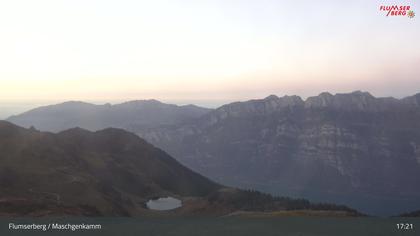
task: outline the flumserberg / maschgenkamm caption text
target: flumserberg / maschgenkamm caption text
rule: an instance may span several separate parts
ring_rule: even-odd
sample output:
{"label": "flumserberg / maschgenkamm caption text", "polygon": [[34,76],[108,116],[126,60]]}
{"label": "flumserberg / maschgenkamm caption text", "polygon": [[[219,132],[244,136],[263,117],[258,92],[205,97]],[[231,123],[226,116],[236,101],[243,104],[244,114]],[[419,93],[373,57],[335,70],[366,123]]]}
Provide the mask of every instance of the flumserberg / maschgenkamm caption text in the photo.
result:
{"label": "flumserberg / maschgenkamm caption text", "polygon": [[99,224],[86,224],[82,223],[80,224],[64,223],[60,223],[38,224],[34,223],[30,224],[25,224],[9,223],[8,226],[9,230],[26,231],[24,230],[33,231],[50,231],[54,230],[61,231],[75,231],[96,230],[101,230],[103,225]]}

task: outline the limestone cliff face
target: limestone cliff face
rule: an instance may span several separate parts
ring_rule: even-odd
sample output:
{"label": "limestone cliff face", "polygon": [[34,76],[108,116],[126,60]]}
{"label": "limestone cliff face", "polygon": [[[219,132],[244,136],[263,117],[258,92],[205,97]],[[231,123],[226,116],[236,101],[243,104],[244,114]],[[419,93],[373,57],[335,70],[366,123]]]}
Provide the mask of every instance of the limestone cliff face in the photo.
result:
{"label": "limestone cliff face", "polygon": [[305,101],[296,96],[277,97],[272,95],[264,99],[228,104],[186,124],[141,131],[139,135],[167,151],[184,164],[205,175],[222,182],[236,186],[254,188],[275,193],[288,194],[309,197],[315,194],[325,196],[346,195],[367,196],[377,198],[401,199],[405,197],[420,199],[420,120],[419,95],[399,100],[392,98],[376,98],[367,93],[357,91],[349,94],[335,94],[323,93],[316,97],[309,98]]}

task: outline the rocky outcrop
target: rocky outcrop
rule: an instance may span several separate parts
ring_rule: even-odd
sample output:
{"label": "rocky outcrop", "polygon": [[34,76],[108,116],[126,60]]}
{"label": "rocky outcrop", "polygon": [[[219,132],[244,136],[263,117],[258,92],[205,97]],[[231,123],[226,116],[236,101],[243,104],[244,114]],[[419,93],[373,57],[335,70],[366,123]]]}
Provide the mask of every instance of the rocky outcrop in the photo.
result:
{"label": "rocky outcrop", "polygon": [[[386,213],[392,214],[408,210],[402,206],[399,208],[397,203],[405,199],[413,199],[414,205],[420,203],[414,199],[420,199],[420,121],[420,110],[418,106],[418,95],[404,99],[386,98],[376,98],[365,92],[357,91],[349,94],[335,94],[323,93],[318,96],[309,98],[305,101],[296,96],[277,97],[273,95],[263,99],[229,104],[221,107],[191,122],[181,125],[144,130],[138,134],[154,144],[162,148],[189,167],[205,175],[223,183],[266,191],[276,194],[289,194],[293,196],[312,197],[317,200],[328,199],[349,204],[375,214],[387,214],[380,209],[384,199],[390,200],[396,207]],[[346,201],[343,196],[352,196]],[[362,199],[356,202],[352,199]]]}

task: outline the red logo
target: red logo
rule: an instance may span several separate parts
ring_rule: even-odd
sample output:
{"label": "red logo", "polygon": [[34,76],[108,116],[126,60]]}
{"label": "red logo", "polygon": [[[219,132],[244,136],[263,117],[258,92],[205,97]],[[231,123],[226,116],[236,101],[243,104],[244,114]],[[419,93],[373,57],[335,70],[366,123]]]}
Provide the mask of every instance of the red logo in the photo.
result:
{"label": "red logo", "polygon": [[411,6],[407,5],[391,5],[389,6],[381,5],[379,9],[381,11],[385,12],[386,14],[386,16],[408,16],[409,18],[413,18],[415,15],[414,11],[410,10],[411,8]]}

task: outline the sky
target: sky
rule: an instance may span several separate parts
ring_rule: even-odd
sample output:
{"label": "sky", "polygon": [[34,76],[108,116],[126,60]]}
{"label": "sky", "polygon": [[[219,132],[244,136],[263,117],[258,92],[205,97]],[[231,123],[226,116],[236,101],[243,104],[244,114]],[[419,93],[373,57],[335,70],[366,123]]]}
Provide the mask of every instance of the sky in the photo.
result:
{"label": "sky", "polygon": [[[100,103],[152,98],[175,103],[195,103],[201,105],[215,106],[225,102],[265,97],[271,94],[313,96],[325,91],[335,93],[359,90],[368,91],[377,96],[403,97],[420,92],[420,11],[417,1],[323,1],[237,0],[132,0],[98,0],[36,1],[6,0],[0,2],[0,117],[34,105],[73,100],[80,100]],[[415,18],[385,16],[385,12],[379,10],[380,5],[409,5],[416,14]]]}

